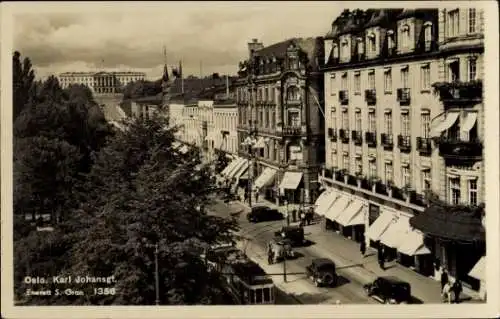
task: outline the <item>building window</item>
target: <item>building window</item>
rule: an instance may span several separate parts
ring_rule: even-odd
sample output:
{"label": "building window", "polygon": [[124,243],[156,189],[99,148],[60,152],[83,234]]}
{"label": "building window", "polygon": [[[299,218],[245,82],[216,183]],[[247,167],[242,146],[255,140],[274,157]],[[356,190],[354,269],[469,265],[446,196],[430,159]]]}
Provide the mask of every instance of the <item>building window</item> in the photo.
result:
{"label": "building window", "polygon": [[361,131],[362,129],[362,123],[361,112],[359,111],[355,113],[355,130],[357,131]]}
{"label": "building window", "polygon": [[375,89],[375,71],[373,70],[371,71],[369,71],[368,76],[369,89]]}
{"label": "building window", "polygon": [[275,101],[275,95],[276,91],[275,93],[275,88],[271,88],[271,94],[270,101],[274,103]]}
{"label": "building window", "polygon": [[430,169],[426,169],[422,171],[422,191],[424,194],[428,193],[431,189],[431,173]]}
{"label": "building window", "polygon": [[333,51],[333,58],[335,58],[335,59],[339,57],[338,47],[335,43],[333,46],[332,53]]}
{"label": "building window", "polygon": [[269,114],[269,110],[266,110],[265,113],[265,127],[268,128],[270,123]]}
{"label": "building window", "polygon": [[341,82],[341,90],[348,90],[347,73],[345,73],[342,75]]}
{"label": "building window", "polygon": [[401,48],[408,48],[410,45],[410,29],[408,25],[403,25],[401,29]]}
{"label": "building window", "polygon": [[272,126],[270,127],[275,128],[276,126],[276,118],[275,111],[272,111],[271,120],[271,124]]}
{"label": "building window", "polygon": [[432,40],[432,25],[430,24],[426,25],[425,24],[424,35],[424,41],[427,48],[427,43],[430,43]]}
{"label": "building window", "polygon": [[477,60],[474,58],[470,58],[468,61],[468,77],[469,81],[473,81],[477,79]]}
{"label": "building window", "polygon": [[342,43],[342,55],[345,59],[346,58],[349,56],[349,49],[347,41],[346,41]]}
{"label": "building window", "polygon": [[359,72],[354,75],[354,87],[355,93],[360,93],[361,89],[360,73]]}
{"label": "building window", "polygon": [[375,111],[372,111],[368,113],[368,131],[371,132],[376,132],[376,120]]}
{"label": "building window", "polygon": [[476,20],[477,22],[476,13],[476,9],[474,8],[470,8],[468,14],[469,14],[468,21],[469,33],[475,33],[476,31]]}
{"label": "building window", "polygon": [[460,10],[457,9],[450,11],[448,13],[447,30],[448,28],[448,37],[454,37],[458,36],[459,32],[459,11]]}
{"label": "building window", "polygon": [[263,126],[264,123],[263,118],[263,111],[261,108],[259,111],[259,121],[258,119],[259,123],[257,123],[261,126]]}
{"label": "building window", "polygon": [[299,89],[297,87],[293,86],[287,89],[287,99],[292,101],[296,101],[299,100]]}
{"label": "building window", "polygon": [[387,46],[389,50],[391,50],[395,47],[394,42],[394,34],[392,33],[389,34],[389,32],[393,32],[391,31],[392,30],[388,31]]}
{"label": "building window", "polygon": [[336,111],[331,111],[331,127],[332,129],[336,129],[337,127],[337,120]]}
{"label": "building window", "polygon": [[265,88],[264,91],[264,101],[267,101],[265,102],[269,101],[269,93],[268,88]]}
{"label": "building window", "polygon": [[423,138],[429,138],[430,136],[430,113],[424,113],[422,114],[421,115],[421,127],[422,131],[421,133]]}
{"label": "building window", "polygon": [[392,163],[390,162],[386,162],[384,168],[385,166],[385,183],[388,184],[389,182],[393,182],[393,170]]}
{"label": "building window", "polygon": [[460,64],[458,58],[457,60],[453,60],[448,63],[448,68],[446,68],[446,69],[448,73],[447,79],[448,78],[450,82],[456,82],[460,80]]}
{"label": "building window", "polygon": [[331,74],[330,79],[330,93],[331,95],[335,95],[336,86],[335,83],[335,74]]}
{"label": "building window", "polygon": [[411,179],[410,170],[409,166],[405,165],[404,164],[401,168],[402,180],[402,187],[409,186],[411,185]]}
{"label": "building window", "polygon": [[299,127],[300,126],[300,122],[299,113],[298,111],[288,111],[288,125],[295,127]]}
{"label": "building window", "polygon": [[343,167],[341,167],[347,171],[349,171],[349,156],[348,154],[344,154],[343,157]]}
{"label": "building window", "polygon": [[342,128],[345,130],[349,130],[349,122],[348,113],[349,112],[346,111],[342,112]]}
{"label": "building window", "polygon": [[362,160],[361,156],[357,156],[355,160],[355,174],[360,175],[363,173],[363,169]]}
{"label": "building window", "polygon": [[407,67],[405,67],[401,69],[401,81],[404,89],[409,87],[408,81],[409,77],[409,68]]}
{"label": "building window", "polygon": [[370,178],[374,178],[377,177],[377,173],[376,162],[375,160],[371,160],[370,162],[369,160],[369,176]]}
{"label": "building window", "polygon": [[392,112],[386,112],[384,115],[384,125],[385,133],[388,134],[392,134]]}
{"label": "building window", "polygon": [[477,180],[469,180],[468,186],[469,194],[469,203],[470,205],[477,206],[478,202],[478,197]]}
{"label": "building window", "polygon": [[449,178],[450,199],[450,201],[451,205],[456,205],[460,204],[460,191],[461,193],[460,184],[460,178],[459,177],[455,178]]}
{"label": "building window", "polygon": [[373,33],[369,35],[368,38],[369,51],[371,52],[375,52],[376,50],[376,40],[375,33],[374,35]]}
{"label": "building window", "polygon": [[401,114],[401,134],[404,136],[410,136],[410,120],[409,113],[405,113],[407,112]]}
{"label": "building window", "polygon": [[384,91],[387,92],[392,92],[392,74],[391,69],[387,69],[385,70],[384,71]]}
{"label": "building window", "polygon": [[421,67],[421,90],[430,90],[430,66],[428,65],[426,65]]}

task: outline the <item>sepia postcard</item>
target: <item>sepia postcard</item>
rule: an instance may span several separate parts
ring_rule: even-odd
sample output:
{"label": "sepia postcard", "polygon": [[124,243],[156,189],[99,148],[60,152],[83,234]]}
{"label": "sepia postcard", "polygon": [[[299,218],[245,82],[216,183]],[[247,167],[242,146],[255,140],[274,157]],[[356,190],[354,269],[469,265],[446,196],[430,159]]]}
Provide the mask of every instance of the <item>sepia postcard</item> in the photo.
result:
{"label": "sepia postcard", "polygon": [[338,1],[237,1],[145,2],[15,2],[1,4],[1,124],[2,316],[6,318],[262,318],[482,318],[499,316],[499,247],[498,11],[495,1],[346,2]]}

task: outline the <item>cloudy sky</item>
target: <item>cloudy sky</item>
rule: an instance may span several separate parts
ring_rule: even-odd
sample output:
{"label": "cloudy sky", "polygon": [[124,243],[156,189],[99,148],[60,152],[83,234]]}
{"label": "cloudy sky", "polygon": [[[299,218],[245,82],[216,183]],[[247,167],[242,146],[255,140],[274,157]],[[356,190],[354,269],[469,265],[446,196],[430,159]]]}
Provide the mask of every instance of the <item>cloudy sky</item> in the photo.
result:
{"label": "cloudy sky", "polygon": [[149,78],[156,78],[161,75],[163,60],[163,46],[166,46],[168,65],[175,65],[182,58],[184,74],[200,75],[200,60],[204,75],[216,72],[223,74],[236,74],[238,62],[247,56],[247,42],[253,38],[261,40],[267,45],[295,36],[307,37],[324,35],[328,31],[330,24],[347,3],[337,2],[308,2],[193,2],[135,3],[99,5],[85,3],[56,5],[32,4],[13,15],[14,30],[13,45],[24,56],[30,57],[37,71],[37,75],[42,77],[67,71],[112,70],[137,70],[146,72]]}

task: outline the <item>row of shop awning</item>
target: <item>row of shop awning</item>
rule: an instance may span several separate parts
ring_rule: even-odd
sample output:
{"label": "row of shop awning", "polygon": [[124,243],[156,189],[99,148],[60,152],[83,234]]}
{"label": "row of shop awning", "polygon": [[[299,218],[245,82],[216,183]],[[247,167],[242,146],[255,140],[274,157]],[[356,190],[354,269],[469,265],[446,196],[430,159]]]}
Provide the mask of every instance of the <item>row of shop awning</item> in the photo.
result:
{"label": "row of shop awning", "polygon": [[366,208],[360,200],[352,199],[333,190],[328,190],[319,196],[315,204],[315,212],[320,215],[324,216],[329,219],[336,222],[345,227],[350,226],[360,225],[364,224],[364,217]]}
{"label": "row of shop awning", "polygon": [[[410,256],[426,254],[430,254],[430,250],[424,245],[424,238],[423,234],[415,230],[410,226],[409,217],[402,215],[396,216],[393,212],[382,210],[382,213],[366,231],[365,236],[374,241],[379,241],[383,244],[389,247],[394,248],[403,253]],[[364,225],[368,212],[367,206],[360,200],[331,189],[322,193],[318,198],[315,204],[315,212],[345,227],[349,226]]]}
{"label": "row of shop awning", "polygon": [[468,275],[481,281],[485,281],[486,265],[486,257],[484,256],[480,258],[480,259],[475,265],[469,273]]}
{"label": "row of shop awning", "polygon": [[[222,176],[230,179],[237,178],[248,177],[248,172],[249,163],[248,159],[242,158],[237,158],[231,162],[221,173]],[[274,182],[277,170],[269,167],[266,167],[258,177],[254,181],[252,186],[256,189],[261,189],[268,186]],[[301,181],[303,176],[302,172],[285,172],[279,186],[280,189],[288,189],[295,190],[299,185]]]}

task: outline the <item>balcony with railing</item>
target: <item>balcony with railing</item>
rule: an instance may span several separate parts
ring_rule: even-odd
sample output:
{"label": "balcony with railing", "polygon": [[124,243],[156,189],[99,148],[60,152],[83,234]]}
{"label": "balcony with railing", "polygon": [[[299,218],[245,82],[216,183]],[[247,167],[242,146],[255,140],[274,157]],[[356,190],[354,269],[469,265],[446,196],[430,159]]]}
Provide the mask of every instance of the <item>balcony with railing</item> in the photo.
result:
{"label": "balcony with railing", "polygon": [[376,90],[374,89],[369,89],[365,90],[365,101],[368,103],[366,104],[372,106],[376,104]]}
{"label": "balcony with railing", "polygon": [[355,145],[360,146],[362,145],[362,141],[363,141],[362,137],[362,133],[363,132],[354,130],[351,132],[352,138],[352,139]]}
{"label": "balcony with railing", "polygon": [[337,140],[337,130],[332,128],[328,128],[328,136],[332,142],[336,142]]}
{"label": "balcony with railing", "polygon": [[398,88],[397,91],[397,101],[399,102],[400,106],[406,106],[410,105],[411,96],[410,92],[410,88]]}
{"label": "balcony with railing", "polygon": [[410,152],[411,150],[411,136],[402,135],[398,135],[398,148],[399,148],[401,152]]}
{"label": "balcony with railing", "polygon": [[393,136],[392,134],[382,133],[381,136],[381,144],[385,150],[391,150],[393,147]]}
{"label": "balcony with railing", "polygon": [[341,105],[348,105],[349,101],[348,95],[348,91],[346,90],[340,90],[339,93],[339,101]]}
{"label": "balcony with railing", "polygon": [[455,82],[442,82],[434,83],[433,86],[439,95],[442,102],[445,107],[467,106],[471,106],[482,101],[483,91],[482,80],[474,80],[476,81],[462,82],[457,81]]}
{"label": "balcony with railing", "polygon": [[286,136],[300,136],[301,134],[301,126],[295,125],[283,125],[281,135]]}
{"label": "balcony with railing", "polygon": [[417,137],[417,141],[416,139],[417,144],[416,147],[417,147],[417,151],[422,155],[426,155],[430,154],[432,150],[431,143],[431,138]]}
{"label": "balcony with railing", "polygon": [[349,131],[345,129],[340,129],[339,132],[339,136],[342,142],[346,144],[349,143]]}
{"label": "balcony with railing", "polygon": [[446,159],[455,160],[471,161],[472,160],[481,160],[483,156],[483,146],[482,142],[476,139],[467,141],[456,138],[446,138],[444,137],[435,139],[435,141],[439,146],[439,151],[440,155]]}
{"label": "balcony with railing", "polygon": [[376,132],[365,132],[365,140],[368,147],[376,147],[377,145],[377,136]]}

